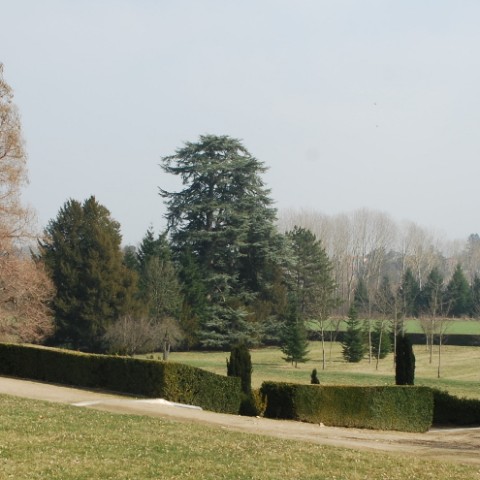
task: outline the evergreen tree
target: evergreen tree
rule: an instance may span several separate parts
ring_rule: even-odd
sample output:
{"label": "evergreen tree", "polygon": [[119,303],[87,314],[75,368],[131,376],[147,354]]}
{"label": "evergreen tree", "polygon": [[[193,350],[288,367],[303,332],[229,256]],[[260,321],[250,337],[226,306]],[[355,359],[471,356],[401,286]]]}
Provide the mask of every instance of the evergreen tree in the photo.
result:
{"label": "evergreen tree", "polygon": [[180,315],[182,301],[179,283],[177,273],[172,258],[166,234],[159,235],[156,239],[152,229],[148,229],[139,247],[137,254],[137,259],[139,278],[139,291],[142,304],[146,306],[148,317],[158,323],[169,317],[174,319],[178,319]]}
{"label": "evergreen tree", "polygon": [[310,230],[295,226],[293,230],[286,234],[292,253],[292,260],[288,276],[290,290],[295,295],[299,310],[299,314],[302,320],[312,319],[317,320],[328,318],[331,311],[338,303],[335,293],[336,287],[332,273],[333,267],[321,243]]}
{"label": "evergreen tree", "polygon": [[347,322],[347,327],[342,344],[342,352],[345,360],[350,363],[356,363],[362,360],[365,354],[365,349],[362,332],[355,307],[352,305],[349,310]]}
{"label": "evergreen tree", "polygon": [[44,262],[56,288],[56,293],[52,305],[56,324],[55,339],[57,343],[77,349],[97,351],[104,349],[103,338],[107,327],[121,316],[135,309],[134,295],[136,283],[135,275],[123,264],[123,254],[120,247],[121,241],[119,224],[111,218],[110,213],[106,208],[98,203],[94,197],[90,197],[82,204],[75,200],[70,200],[65,203],[54,220],[50,221],[46,229],[46,239],[40,246],[40,257]]}
{"label": "evergreen tree", "polygon": [[459,317],[470,313],[472,306],[471,290],[463,272],[463,268],[458,263],[451,279],[447,285],[445,294],[445,298],[449,315],[455,317]]}
{"label": "evergreen tree", "polygon": [[250,352],[246,344],[241,344],[232,348],[229,361],[227,358],[227,375],[241,378],[242,391],[246,394],[251,394],[251,375],[253,370],[252,365]]}
{"label": "evergreen tree", "polygon": [[471,311],[471,317],[478,318],[480,314],[480,278],[476,273],[472,282],[471,293],[472,302]]}
{"label": "evergreen tree", "polygon": [[355,308],[359,315],[368,315],[370,307],[370,302],[366,283],[362,277],[359,277],[357,285],[354,291],[354,304]]}
{"label": "evergreen tree", "polygon": [[399,335],[397,338],[397,346],[395,368],[395,377],[396,385],[414,385],[415,365],[415,357],[412,345],[409,339],[404,335]]}
{"label": "evergreen tree", "polygon": [[280,348],[285,357],[282,358],[287,362],[289,362],[297,368],[298,363],[304,363],[308,360],[307,356],[309,352],[308,350],[308,341],[304,325],[299,317],[297,304],[295,298],[291,298],[288,305],[286,319],[283,328]]}
{"label": "evergreen tree", "polygon": [[320,384],[320,380],[318,379],[317,370],[315,367],[312,371],[311,376],[311,384],[316,384],[316,385]]}
{"label": "evergreen tree", "polygon": [[414,317],[418,316],[420,303],[420,287],[418,282],[415,278],[410,268],[407,268],[403,276],[399,291],[399,297],[401,304],[402,312],[405,317]]}
{"label": "evergreen tree", "polygon": [[392,342],[390,333],[384,320],[380,320],[375,323],[375,326],[372,332],[372,352],[375,358],[384,359],[392,350]]}
{"label": "evergreen tree", "polygon": [[[166,203],[168,211],[166,216],[176,258],[180,259],[188,251],[199,270],[203,289],[206,293],[206,301],[190,307],[199,315],[199,340],[204,347],[220,348],[233,344],[243,337],[251,341],[258,331],[253,315],[249,315],[255,300],[271,288],[270,265],[277,261],[276,248],[278,244],[278,235],[275,228],[276,211],[260,176],[266,170],[262,163],[253,157],[238,140],[225,136],[201,135],[199,143],[187,143],[173,155],[163,158],[162,165],[165,172],[179,176],[185,188],[179,192],[160,191]],[[189,300],[193,297],[187,293]]]}
{"label": "evergreen tree", "polygon": [[434,267],[429,274],[420,295],[421,299],[421,308],[422,312],[434,317],[438,315],[442,315],[445,307],[444,290],[444,280],[437,267]]}

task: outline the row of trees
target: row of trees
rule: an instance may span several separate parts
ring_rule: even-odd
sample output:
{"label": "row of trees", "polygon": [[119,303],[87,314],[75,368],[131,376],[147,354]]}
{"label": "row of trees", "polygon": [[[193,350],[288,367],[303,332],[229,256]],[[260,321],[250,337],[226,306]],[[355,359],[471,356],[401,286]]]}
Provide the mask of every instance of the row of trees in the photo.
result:
{"label": "row of trees", "polygon": [[110,216],[109,212],[92,197],[82,203],[70,199],[47,227],[45,238],[40,244],[38,260],[44,263],[56,287],[56,294],[52,304],[55,318],[55,342],[78,349],[97,350],[109,349],[126,352],[151,349],[153,340],[160,342],[166,355],[171,344],[182,338],[186,346],[200,346],[206,348],[224,348],[243,342],[252,345],[279,341],[290,331],[303,328],[307,319],[324,322],[337,303],[330,261],[316,236],[304,228],[295,228],[285,234],[277,233],[275,210],[260,176],[265,167],[248,152],[238,140],[210,135],[201,137],[199,143],[188,143],[174,155],[163,159],[163,169],[168,173],[180,176],[185,188],[179,192],[160,191],[168,207],[168,231],[156,237],[152,230],[148,230],[139,247],[129,247],[122,251],[119,226]]}
{"label": "row of trees", "polygon": [[372,299],[380,286],[383,278],[387,276],[393,288],[398,287],[406,270],[409,268],[421,289],[424,285],[431,271],[435,268],[445,280],[449,281],[459,263],[468,283],[473,284],[475,277],[480,275],[480,236],[472,233],[466,241],[446,241],[443,235],[437,234],[410,222],[402,224],[396,223],[386,213],[364,209],[345,214],[329,216],[314,211],[296,210],[280,211],[279,226],[280,231],[289,231],[295,224],[309,229],[320,239],[333,265],[333,274],[342,302],[339,313],[346,315],[353,298],[358,279],[362,278]]}

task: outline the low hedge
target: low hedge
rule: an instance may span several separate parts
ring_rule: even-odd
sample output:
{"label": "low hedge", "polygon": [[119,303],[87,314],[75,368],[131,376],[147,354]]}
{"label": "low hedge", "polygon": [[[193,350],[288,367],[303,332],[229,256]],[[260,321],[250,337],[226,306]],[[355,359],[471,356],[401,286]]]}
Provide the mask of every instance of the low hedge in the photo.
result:
{"label": "low hedge", "polygon": [[463,398],[453,396],[444,391],[433,389],[434,401],[434,409],[433,424],[436,426],[454,425],[459,426],[480,426],[480,400]]}
{"label": "low hedge", "polygon": [[153,398],[163,398],[170,401],[200,406],[205,409],[218,412],[238,414],[242,397],[240,379],[235,377],[225,377],[187,365],[126,357],[88,354],[57,349],[26,345],[8,344],[0,344],[0,374],[80,387],[101,389]]}
{"label": "low hedge", "polygon": [[265,417],[297,420],[312,423],[322,423],[329,426],[349,427],[416,432],[425,432],[431,427],[433,415],[433,394],[430,388],[425,387],[403,386],[377,386],[379,387],[305,385],[284,383],[264,382],[261,388],[262,395],[266,400]]}

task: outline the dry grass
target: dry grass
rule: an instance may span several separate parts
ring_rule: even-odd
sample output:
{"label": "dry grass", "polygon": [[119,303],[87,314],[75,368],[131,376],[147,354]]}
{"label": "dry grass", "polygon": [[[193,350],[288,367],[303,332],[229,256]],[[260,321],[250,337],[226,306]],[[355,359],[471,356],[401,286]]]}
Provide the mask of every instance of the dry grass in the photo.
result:
{"label": "dry grass", "polygon": [[479,467],[431,461],[413,456],[408,457],[378,452],[364,452],[231,432],[218,428],[147,417],[113,414],[49,403],[26,400],[0,395],[0,479],[105,480],[196,479],[341,479],[348,480],[371,479],[448,479],[469,480],[480,479]]}

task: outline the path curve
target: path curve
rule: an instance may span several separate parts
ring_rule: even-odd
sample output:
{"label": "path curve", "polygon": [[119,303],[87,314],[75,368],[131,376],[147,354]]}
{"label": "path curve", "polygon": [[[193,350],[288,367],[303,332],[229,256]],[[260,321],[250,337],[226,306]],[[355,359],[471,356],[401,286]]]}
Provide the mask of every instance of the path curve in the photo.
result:
{"label": "path curve", "polygon": [[311,442],[317,444],[337,446],[345,448],[394,452],[402,454],[406,453],[440,460],[480,465],[480,428],[446,429],[433,429],[424,434],[329,427],[299,422],[222,414],[181,406],[172,405],[159,399],[139,399],[132,397],[104,393],[12,378],[0,377],[0,393],[27,398],[73,405],[84,408],[91,408],[109,412],[174,418],[176,421],[202,423],[234,431],[271,436],[286,439]]}

